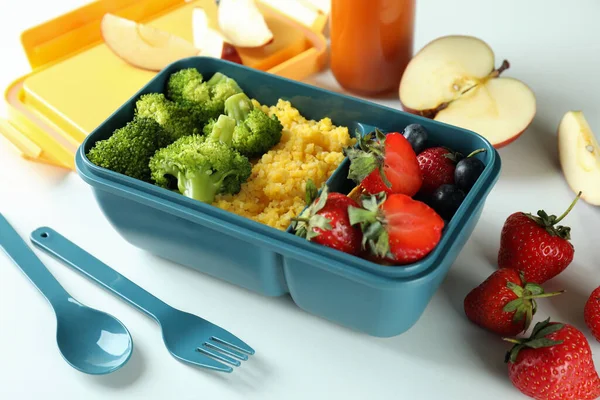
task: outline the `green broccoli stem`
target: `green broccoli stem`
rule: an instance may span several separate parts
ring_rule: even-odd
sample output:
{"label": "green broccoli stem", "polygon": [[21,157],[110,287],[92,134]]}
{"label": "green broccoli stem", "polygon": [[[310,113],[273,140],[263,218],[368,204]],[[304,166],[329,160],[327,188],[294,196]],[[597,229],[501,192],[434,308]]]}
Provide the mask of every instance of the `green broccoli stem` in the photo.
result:
{"label": "green broccoli stem", "polygon": [[216,174],[208,174],[203,170],[191,174],[192,176],[188,177],[183,173],[181,172],[177,174],[178,182],[178,186],[180,193],[187,197],[209,204],[213,203],[214,199],[221,188],[224,180],[226,177],[233,173],[232,170],[226,173]]}
{"label": "green broccoli stem", "polygon": [[228,97],[224,104],[225,111],[228,116],[233,118],[239,123],[245,120],[250,112],[254,109],[254,107],[251,101],[245,93],[239,93]]}
{"label": "green broccoli stem", "polygon": [[209,138],[216,141],[220,141],[228,145],[231,145],[233,137],[233,133],[237,122],[235,119],[225,115],[220,115],[218,119],[214,124],[211,132]]}
{"label": "green broccoli stem", "polygon": [[207,85],[212,87],[222,82],[227,81],[235,88],[237,93],[239,93],[243,92],[241,88],[239,86],[236,81],[219,72],[217,72],[207,81]]}

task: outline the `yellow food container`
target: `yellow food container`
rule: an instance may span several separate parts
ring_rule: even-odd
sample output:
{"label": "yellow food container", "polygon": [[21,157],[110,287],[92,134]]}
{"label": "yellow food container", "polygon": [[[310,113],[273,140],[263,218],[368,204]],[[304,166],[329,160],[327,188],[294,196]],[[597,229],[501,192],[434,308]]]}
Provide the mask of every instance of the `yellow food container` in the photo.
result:
{"label": "yellow food container", "polygon": [[[99,0],[23,32],[21,42],[32,69],[30,73],[15,80],[5,91],[8,115],[6,120],[0,118],[0,131],[26,159],[74,169],[74,153],[85,137],[156,75],[156,72],[144,70],[131,66],[113,53],[103,41],[99,24],[107,12],[158,28],[193,42],[192,12],[195,7],[204,8],[212,27],[217,28],[217,5],[214,0]],[[328,14],[315,8],[316,18],[307,19],[296,18],[289,12],[282,12],[268,0],[257,0],[258,5],[274,35],[274,40],[264,47],[255,49],[237,49],[245,65],[298,81],[321,70],[326,64],[327,44],[322,32],[327,22]],[[285,0],[296,3],[296,7],[311,7],[311,2],[300,0]]]}

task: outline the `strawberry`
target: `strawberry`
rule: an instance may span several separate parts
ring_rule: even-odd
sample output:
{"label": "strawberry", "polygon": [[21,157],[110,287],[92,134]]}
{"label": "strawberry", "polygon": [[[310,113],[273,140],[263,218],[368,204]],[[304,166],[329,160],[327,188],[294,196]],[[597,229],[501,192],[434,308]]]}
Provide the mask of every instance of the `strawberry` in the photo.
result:
{"label": "strawberry", "polygon": [[598,341],[600,341],[600,287],[593,290],[585,304],[584,309],[584,320],[586,325],[591,332],[594,338]]}
{"label": "strawberry", "polygon": [[358,207],[358,203],[342,193],[329,193],[326,184],[321,192],[321,196],[317,197],[317,190],[310,179],[307,185],[306,201],[308,206],[298,217],[291,219],[296,235],[305,238],[310,241],[354,255],[359,255],[361,250],[362,232],[358,227],[351,226],[348,215],[348,207]]}
{"label": "strawberry", "polygon": [[536,324],[529,338],[521,339],[504,339],[515,344],[506,355],[505,361],[508,365],[508,375],[512,383],[521,393],[532,398],[540,400],[559,400],[566,399],[589,400],[600,398],[600,379],[594,365],[591,348],[584,334],[571,324],[551,322],[549,318]]}
{"label": "strawberry", "polygon": [[348,178],[353,180],[363,188],[368,194],[377,194],[381,192],[390,193],[401,193],[412,197],[420,190],[422,179],[416,155],[411,145],[403,135],[397,132],[393,132],[386,135],[377,130],[359,138],[359,148],[348,148],[344,150],[350,161]]}
{"label": "strawberry", "polygon": [[457,162],[462,158],[461,154],[452,151],[444,147],[431,147],[418,154],[417,158],[420,170],[423,178],[423,182],[419,194],[426,197],[431,195],[436,189],[444,184],[455,184],[455,171]]}
{"label": "strawberry", "polygon": [[362,208],[350,207],[348,211],[351,225],[360,224],[363,233],[362,246],[377,260],[395,265],[412,263],[423,258],[433,250],[440,240],[444,223],[441,217],[429,206],[404,194],[389,194],[381,193],[377,195],[366,196],[362,197]]}
{"label": "strawberry", "polygon": [[464,309],[467,317],[478,326],[503,336],[515,336],[528,329],[537,309],[536,299],[560,294],[562,292],[545,293],[543,288],[536,284],[526,282],[523,278],[523,274],[513,269],[506,268],[495,271],[483,282],[468,293],[464,300]]}
{"label": "strawberry", "polygon": [[574,247],[570,242],[570,227],[556,226],[571,210],[580,196],[580,192],[567,210],[558,218],[554,215],[548,215],[544,210],[539,210],[537,216],[528,213],[518,212],[511,214],[506,220],[501,232],[500,246],[498,256],[498,268],[514,268],[524,272],[525,278],[528,282],[541,284],[556,276],[568,267],[574,258]]}

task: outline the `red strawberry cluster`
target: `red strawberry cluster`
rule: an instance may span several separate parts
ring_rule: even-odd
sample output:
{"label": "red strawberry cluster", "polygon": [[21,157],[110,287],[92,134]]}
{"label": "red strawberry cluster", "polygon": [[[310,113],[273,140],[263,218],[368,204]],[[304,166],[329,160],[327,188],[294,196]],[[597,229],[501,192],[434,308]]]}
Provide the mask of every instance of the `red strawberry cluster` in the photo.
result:
{"label": "red strawberry cluster", "polygon": [[460,153],[445,147],[436,146],[428,147],[428,132],[420,124],[411,124],[405,128],[403,133],[393,132],[386,134],[376,130],[359,139],[358,148],[346,148],[346,154],[351,162],[348,176],[368,194],[376,195],[382,192],[390,194],[401,193],[419,200],[430,206],[446,221],[451,220],[469,192],[476,183],[485,168],[483,162],[475,156],[485,149],[478,149],[465,157]]}
{"label": "red strawberry cluster", "polygon": [[404,129],[403,133],[393,132],[385,134],[378,129],[359,138],[358,147],[344,149],[350,162],[348,178],[354,181],[362,195],[358,200],[340,193],[330,193],[327,187],[323,189],[319,198],[315,198],[317,191],[311,181],[307,186],[307,209],[297,218],[293,219],[293,226],[296,234],[313,242],[326,246],[385,265],[404,265],[418,261],[427,256],[438,245],[446,221],[450,220],[484,169],[483,163],[474,156],[478,151],[466,158],[449,150],[435,147],[427,148],[428,133],[422,125],[412,124]]}
{"label": "red strawberry cluster", "polygon": [[[537,309],[536,299],[557,295],[563,292],[546,293],[542,285],[565,270],[573,260],[574,248],[570,241],[570,228],[557,225],[571,210],[581,194],[580,192],[567,211],[559,217],[549,215],[541,209],[536,215],[520,212],[514,213],[508,217],[502,229],[498,259],[498,269],[483,282],[467,294],[464,300],[464,310],[468,319],[485,330],[504,337],[505,341],[513,343],[513,347],[506,353],[505,361],[508,365],[508,375],[513,385],[524,394],[532,398],[541,400],[576,399],[596,399],[600,397],[600,378],[595,368],[590,346],[584,334],[574,326],[565,323],[551,322],[549,318],[536,324],[528,338],[513,338],[529,329]],[[591,294],[584,308],[585,323],[595,338],[600,341],[600,286]]]}
{"label": "red strawberry cluster", "polygon": [[325,185],[316,199],[316,189],[310,180],[307,186],[307,198],[309,205],[299,217],[293,219],[295,234],[310,241],[382,264],[402,265],[414,262],[424,257],[433,250],[441,238],[444,223],[440,216],[427,205],[404,194],[388,194],[382,191],[379,195],[363,196],[360,204],[343,193],[330,192]]}

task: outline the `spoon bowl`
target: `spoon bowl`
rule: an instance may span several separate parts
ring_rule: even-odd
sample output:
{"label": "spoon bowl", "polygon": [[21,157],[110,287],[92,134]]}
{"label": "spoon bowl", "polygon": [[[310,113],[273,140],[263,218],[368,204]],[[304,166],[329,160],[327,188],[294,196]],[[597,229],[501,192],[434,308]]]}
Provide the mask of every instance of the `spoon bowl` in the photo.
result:
{"label": "spoon bowl", "polygon": [[103,312],[86,306],[71,298],[64,304],[56,307],[57,325],[57,344],[62,355],[66,362],[79,371],[94,375],[107,374],[118,369],[128,361],[131,356],[133,348],[133,342],[130,334],[126,327],[118,320],[110,315]]}
{"label": "spoon bowl", "polygon": [[120,321],[112,316],[84,305],[75,300],[62,286],[27,245],[0,212],[0,246],[48,301],[54,310],[57,321],[57,327],[56,338],[59,349],[65,361],[74,368],[84,373],[95,375],[111,373],[123,366],[130,358],[133,348],[133,343],[130,333]]}

